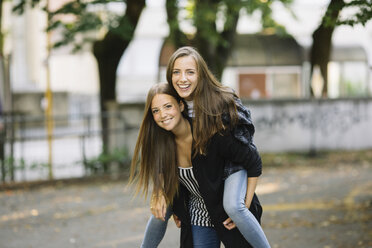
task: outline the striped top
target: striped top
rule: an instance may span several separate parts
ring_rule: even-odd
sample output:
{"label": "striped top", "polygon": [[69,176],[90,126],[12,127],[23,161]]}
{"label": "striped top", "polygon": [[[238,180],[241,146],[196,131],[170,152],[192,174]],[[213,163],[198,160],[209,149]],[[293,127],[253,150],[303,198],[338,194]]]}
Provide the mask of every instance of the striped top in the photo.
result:
{"label": "striped top", "polygon": [[191,225],[211,227],[213,226],[203,198],[202,197],[199,190],[199,186],[194,176],[193,172],[192,167],[186,168],[179,167],[179,179],[182,184],[187,188],[190,193],[189,209],[191,220]]}
{"label": "striped top", "polygon": [[188,116],[192,118],[196,117],[194,116],[193,101],[186,101],[186,102],[188,106]]}

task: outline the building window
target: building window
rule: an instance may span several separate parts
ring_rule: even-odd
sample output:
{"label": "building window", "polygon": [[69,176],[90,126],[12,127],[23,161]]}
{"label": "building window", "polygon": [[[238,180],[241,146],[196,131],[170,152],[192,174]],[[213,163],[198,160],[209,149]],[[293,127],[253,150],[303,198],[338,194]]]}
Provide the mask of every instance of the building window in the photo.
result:
{"label": "building window", "polygon": [[271,81],[272,83],[270,95],[273,98],[299,98],[301,95],[301,91],[300,82],[298,74],[293,74],[275,73],[271,75]]}
{"label": "building window", "polygon": [[272,98],[297,98],[301,97],[301,87],[300,74],[292,72],[285,71],[271,70],[267,71],[263,73],[245,73],[239,74],[239,97],[249,99]]}
{"label": "building window", "polygon": [[266,89],[266,75],[264,74],[240,74],[239,77],[239,94],[241,98],[247,98],[254,99],[265,98],[267,90]]}

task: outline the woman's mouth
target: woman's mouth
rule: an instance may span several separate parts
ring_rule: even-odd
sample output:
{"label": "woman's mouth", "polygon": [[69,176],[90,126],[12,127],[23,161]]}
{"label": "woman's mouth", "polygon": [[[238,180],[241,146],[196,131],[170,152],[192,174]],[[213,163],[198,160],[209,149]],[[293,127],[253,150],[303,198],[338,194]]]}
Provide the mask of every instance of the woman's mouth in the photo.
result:
{"label": "woman's mouth", "polygon": [[190,88],[191,84],[177,84],[178,87],[182,90],[186,90]]}
{"label": "woman's mouth", "polygon": [[170,122],[172,122],[170,121],[174,118],[169,118],[160,122],[164,123],[162,124],[168,124]]}

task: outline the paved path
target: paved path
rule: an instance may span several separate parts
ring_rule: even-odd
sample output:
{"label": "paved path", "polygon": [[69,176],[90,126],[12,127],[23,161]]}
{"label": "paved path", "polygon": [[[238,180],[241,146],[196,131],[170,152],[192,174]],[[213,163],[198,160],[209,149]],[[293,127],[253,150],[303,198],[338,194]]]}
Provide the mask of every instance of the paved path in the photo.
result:
{"label": "paved path", "polygon": [[[331,248],[372,247],[372,161],[359,164],[349,164],[331,165],[321,168],[316,166],[278,167],[265,168],[257,192],[264,208],[263,227],[273,248]],[[68,247],[99,248],[139,247],[149,214],[148,203],[141,198],[132,199],[132,193],[125,187],[125,182],[95,182],[97,183],[50,186],[27,191],[17,190],[0,192],[0,248],[44,248],[64,248]],[[178,230],[171,220],[166,235],[160,247],[178,247]]]}

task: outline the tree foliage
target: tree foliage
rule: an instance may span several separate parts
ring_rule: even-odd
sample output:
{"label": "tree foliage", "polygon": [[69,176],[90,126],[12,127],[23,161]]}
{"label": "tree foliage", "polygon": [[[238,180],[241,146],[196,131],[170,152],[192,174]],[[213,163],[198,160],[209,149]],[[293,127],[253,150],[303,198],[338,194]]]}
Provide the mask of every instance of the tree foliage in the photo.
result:
{"label": "tree foliage", "polygon": [[[85,48],[87,44],[93,44],[93,52],[98,61],[100,78],[101,94],[101,108],[104,109],[104,102],[115,99],[115,85],[116,69],[122,54],[127,49],[116,45],[120,42],[112,43],[114,39],[127,44],[131,41],[138,19],[133,18],[138,12],[129,6],[142,10],[145,4],[145,0],[80,0],[68,2],[56,10],[49,10],[45,5],[41,6],[48,14],[49,23],[47,31],[57,31],[59,35],[54,41],[53,47],[56,48],[68,45],[75,52]],[[244,12],[248,14],[259,12],[261,16],[263,33],[274,33],[286,35],[285,28],[272,19],[272,5],[276,2],[281,2],[288,7],[293,0],[170,0],[166,0],[167,19],[170,30],[168,40],[176,47],[187,45],[192,45],[198,48],[218,78],[220,78],[230,52],[233,46],[233,42],[239,17]],[[21,14],[27,5],[33,7],[43,4],[42,0],[21,0],[14,7],[14,11]],[[114,11],[119,4],[126,4],[126,11]],[[105,49],[103,44],[110,44]]]}
{"label": "tree foliage", "polygon": [[272,4],[275,2],[282,2],[285,6],[289,6],[292,0],[252,0],[248,1],[244,0],[204,0],[206,1],[194,0],[181,1],[173,0],[167,0],[166,5],[170,34],[168,39],[176,48],[185,45],[191,45],[197,48],[217,77],[220,78],[228,58],[233,46],[233,40],[235,35],[239,17],[244,12],[250,14],[257,12],[261,12],[262,28],[262,32],[267,32],[281,34],[286,34],[285,28],[274,21],[272,17]]}
{"label": "tree foliage", "polygon": [[345,2],[343,9],[343,11],[349,11],[352,13],[344,17],[341,16],[336,22],[336,25],[348,25],[353,26],[359,24],[363,25],[364,26],[368,21],[372,19],[372,0],[354,0],[349,2]]}
{"label": "tree foliage", "polygon": [[[53,44],[54,49],[71,44],[74,52],[81,50],[87,44],[97,41],[102,40],[107,33],[113,33],[125,41],[129,41],[133,38],[133,34],[136,24],[129,20],[133,15],[124,9],[129,9],[133,11],[130,6],[143,9],[145,5],[145,1],[107,0],[75,1],[69,1],[55,10],[48,8],[46,1],[36,0],[22,0],[13,7],[13,11],[19,14],[23,14],[28,5],[33,8],[38,7],[47,12],[49,22],[46,31],[55,31],[59,33],[58,37]],[[138,2],[137,5],[133,3]]]}

